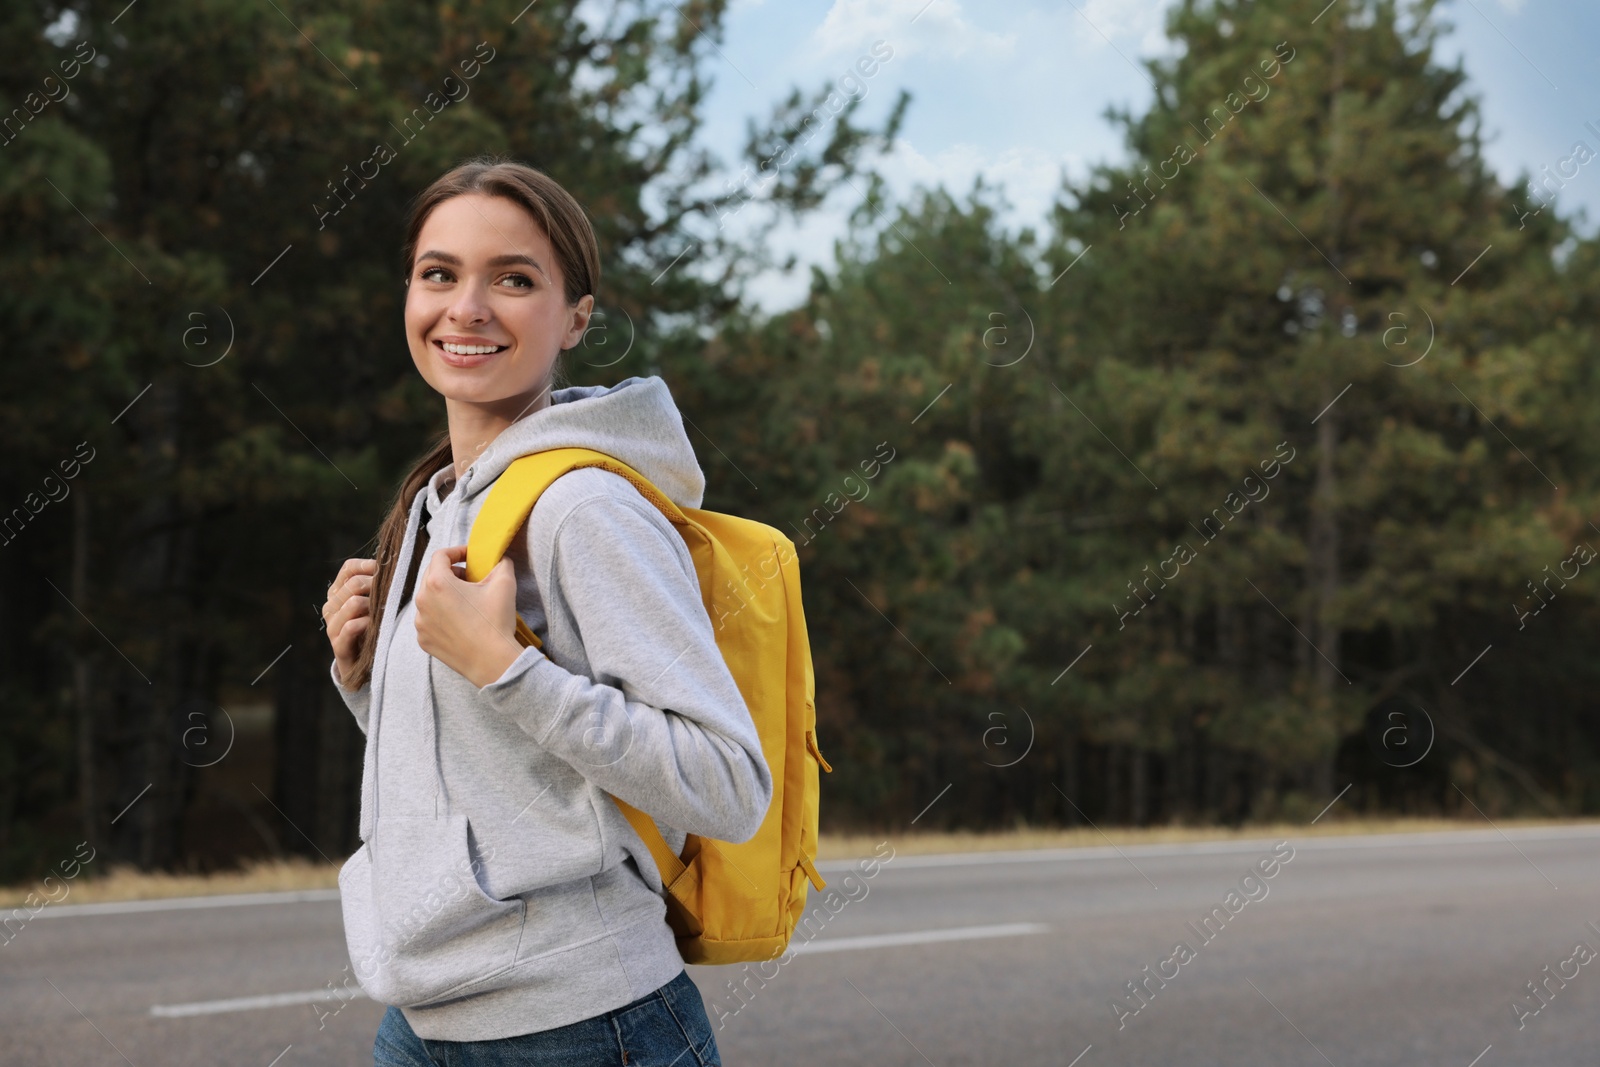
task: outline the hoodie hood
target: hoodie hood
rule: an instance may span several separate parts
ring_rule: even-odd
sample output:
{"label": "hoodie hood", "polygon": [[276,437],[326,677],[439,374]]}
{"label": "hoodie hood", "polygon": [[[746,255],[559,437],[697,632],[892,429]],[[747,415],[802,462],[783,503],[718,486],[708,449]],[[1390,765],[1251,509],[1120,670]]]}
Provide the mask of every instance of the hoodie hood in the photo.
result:
{"label": "hoodie hood", "polygon": [[[510,464],[524,455],[561,447],[583,447],[608,454],[636,469],[679,507],[698,508],[702,503],[705,480],[666,382],[658,376],[632,377],[611,386],[575,386],[552,391],[550,405],[521,419],[504,429],[469,467],[456,488],[463,506],[489,489]],[[427,491],[436,495],[441,479],[434,477]],[[430,499],[429,504],[436,508],[441,501]]]}

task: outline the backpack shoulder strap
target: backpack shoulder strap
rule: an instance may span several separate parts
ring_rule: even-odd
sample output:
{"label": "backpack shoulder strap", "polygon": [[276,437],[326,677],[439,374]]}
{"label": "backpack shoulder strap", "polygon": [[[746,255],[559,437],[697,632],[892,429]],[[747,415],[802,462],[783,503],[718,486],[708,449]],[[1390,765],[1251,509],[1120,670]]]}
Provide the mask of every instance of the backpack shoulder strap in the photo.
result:
{"label": "backpack shoulder strap", "polygon": [[[693,525],[684,512],[632,467],[604,453],[582,448],[559,448],[530,454],[513,461],[495,481],[470,530],[466,563],[466,580],[480,582],[504,555],[544,491],[560,476],[576,469],[598,467],[624,477],[679,529]],[[614,802],[647,846],[665,886],[673,885],[686,866],[670,849],[652,818],[613,795]],[[541,642],[519,615],[516,620],[517,638],[524,646],[541,647]]]}
{"label": "backpack shoulder strap", "polygon": [[593,450],[573,447],[553,449],[527,455],[513,461],[496,480],[474,522],[469,540],[466,573],[467,581],[481,581],[504,554],[541,495],[557,478],[575,469],[598,467],[624,477],[673,524],[680,527],[692,524],[682,510],[632,467],[608,455]]}

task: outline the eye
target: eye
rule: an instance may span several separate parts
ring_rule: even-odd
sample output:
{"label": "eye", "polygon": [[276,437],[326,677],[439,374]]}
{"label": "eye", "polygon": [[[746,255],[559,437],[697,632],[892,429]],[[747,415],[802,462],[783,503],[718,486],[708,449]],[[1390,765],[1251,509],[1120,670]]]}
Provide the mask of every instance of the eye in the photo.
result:
{"label": "eye", "polygon": [[442,267],[435,266],[427,268],[420,272],[419,278],[426,281],[439,282],[448,282],[452,279],[448,270]]}
{"label": "eye", "polygon": [[534,287],[534,281],[526,275],[518,273],[504,275],[496,284],[511,288],[523,288],[530,289]]}

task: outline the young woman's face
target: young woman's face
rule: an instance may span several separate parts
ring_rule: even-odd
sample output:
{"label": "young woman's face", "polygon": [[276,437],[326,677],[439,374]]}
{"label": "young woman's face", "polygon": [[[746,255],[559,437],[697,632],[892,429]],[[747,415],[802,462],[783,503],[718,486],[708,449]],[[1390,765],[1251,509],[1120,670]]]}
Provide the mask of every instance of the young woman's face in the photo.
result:
{"label": "young woman's face", "polygon": [[409,347],[417,369],[432,388],[450,400],[471,404],[542,407],[551,369],[560,351],[577,344],[584,334],[594,299],[586,294],[575,307],[565,302],[562,273],[547,235],[523,207],[503,198],[469,193],[446,200],[433,209],[421,229],[408,285],[405,318]]}

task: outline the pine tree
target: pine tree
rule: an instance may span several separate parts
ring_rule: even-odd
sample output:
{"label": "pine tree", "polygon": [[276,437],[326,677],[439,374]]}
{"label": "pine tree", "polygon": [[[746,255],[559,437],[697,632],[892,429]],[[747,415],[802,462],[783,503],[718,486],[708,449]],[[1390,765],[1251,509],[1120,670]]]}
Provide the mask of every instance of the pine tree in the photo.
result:
{"label": "pine tree", "polygon": [[[1593,500],[1592,464],[1561,395],[1583,375],[1562,318],[1572,291],[1551,253],[1569,234],[1559,221],[1519,229],[1523,197],[1500,186],[1482,160],[1477,109],[1462,72],[1436,63],[1433,4],[1341,3],[1311,25],[1296,7],[1248,2],[1186,3],[1170,19],[1181,57],[1149,66],[1157,92],[1150,112],[1125,122],[1131,162],[1102,169],[1060,206],[1054,263],[1094,248],[1055,293],[1072,398],[1131,456],[1132,464],[1098,464],[1116,513],[1142,518],[1129,542],[1139,554],[1104,545],[1119,577],[1097,597],[1140,612],[1119,631],[1105,615],[1106,687],[1159,710],[1137,728],[1141,744],[1217,744],[1256,753],[1263,793],[1287,770],[1310,806],[1335,795],[1334,756],[1378,701],[1401,694],[1435,707],[1460,661],[1437,643],[1452,614],[1505,602],[1524,567],[1565,554]],[[1203,558],[1138,591],[1119,586],[1182,541]],[[1244,479],[1282,441],[1295,454],[1260,502],[1246,500]],[[1532,381],[1526,353],[1548,347],[1564,353]],[[1495,428],[1539,458],[1537,471]]]}
{"label": "pine tree", "polygon": [[[991,196],[930,194],[897,210],[864,201],[856,222],[873,237],[842,243],[838,271],[817,273],[806,304],[792,313],[730,331],[710,349],[717,371],[763,397],[736,454],[759,494],[730,471],[721,483],[800,543],[819,669],[819,718],[839,753],[831,786],[866,820],[911,817],[953,780],[955,801],[928,821],[1223,819],[1315,814],[1354,777],[1372,802],[1463,810],[1452,775],[1489,803],[1580,807],[1597,799],[1577,768],[1594,766],[1597,740],[1570,711],[1593,678],[1578,652],[1576,623],[1473,668],[1474,690],[1451,685],[1485,644],[1507,649],[1526,580],[1568,554],[1592,511],[1595,466],[1580,428],[1590,387],[1594,247],[1488,172],[1466,77],[1433,58],[1441,27],[1428,4],[1340,3],[1317,20],[1277,3],[1182,4],[1170,18],[1179,57],[1150,65],[1156,100],[1144,116],[1121,114],[1130,158],[1065,189],[1042,254],[1029,235],[1002,232]],[[1368,713],[1395,700],[1428,710],[1440,734],[1436,756],[1406,775],[1381,765],[1362,736]],[[805,526],[834,485],[886,438],[900,453],[866,500]],[[1506,704],[1516,686],[1534,686],[1551,707],[1528,723]],[[1568,596],[1593,614],[1577,582]]]}

